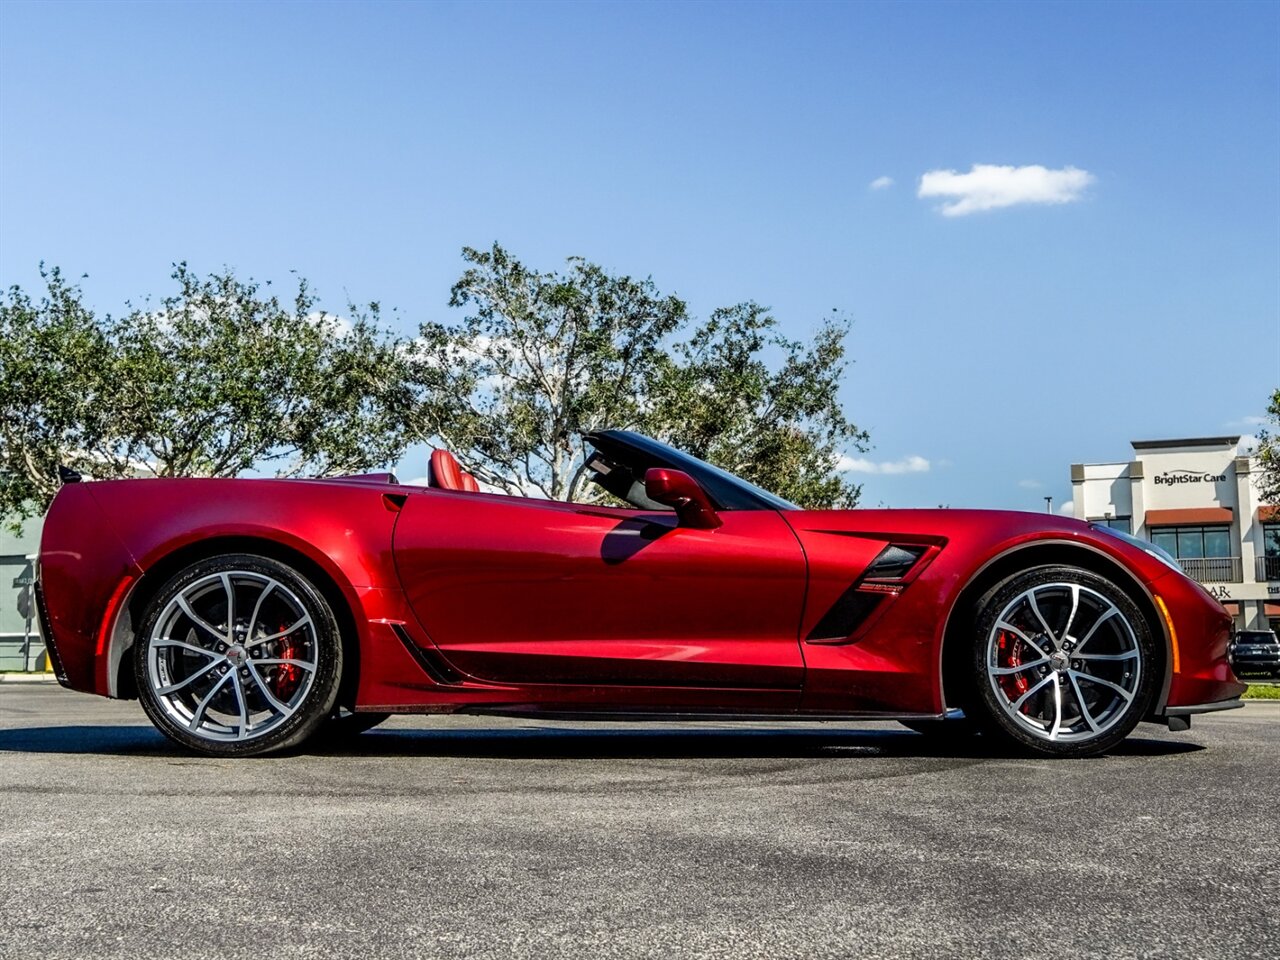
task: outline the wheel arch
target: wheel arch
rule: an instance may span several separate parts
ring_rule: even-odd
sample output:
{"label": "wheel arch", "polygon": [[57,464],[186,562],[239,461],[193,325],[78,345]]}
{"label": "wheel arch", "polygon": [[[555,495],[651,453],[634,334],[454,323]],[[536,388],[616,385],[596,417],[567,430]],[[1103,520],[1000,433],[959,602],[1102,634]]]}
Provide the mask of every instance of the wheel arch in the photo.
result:
{"label": "wheel arch", "polygon": [[939,661],[941,698],[944,710],[964,706],[963,673],[966,651],[965,634],[977,601],[990,589],[1012,575],[1037,567],[1053,565],[1076,566],[1107,578],[1130,597],[1138,607],[1154,637],[1163,639],[1156,644],[1159,661],[1157,669],[1164,675],[1159,695],[1152,709],[1160,709],[1167,699],[1171,677],[1171,638],[1151,593],[1133,572],[1101,550],[1084,543],[1058,540],[1041,540],[1014,546],[997,553],[972,574],[950,607],[945,624]]}
{"label": "wheel arch", "polygon": [[268,536],[229,535],[201,539],[178,546],[156,558],[133,584],[121,605],[111,632],[111,643],[105,654],[108,658],[109,697],[136,699],[137,689],[128,653],[135,641],[134,625],[139,622],[147,606],[162,586],[180,570],[202,560],[225,554],[239,553],[263,556],[291,566],[312,583],[329,604],[337,621],[343,649],[343,671],[339,691],[339,704],[353,702],[358,683],[360,666],[360,636],[349,591],[351,587],[339,570],[333,570],[301,549]]}

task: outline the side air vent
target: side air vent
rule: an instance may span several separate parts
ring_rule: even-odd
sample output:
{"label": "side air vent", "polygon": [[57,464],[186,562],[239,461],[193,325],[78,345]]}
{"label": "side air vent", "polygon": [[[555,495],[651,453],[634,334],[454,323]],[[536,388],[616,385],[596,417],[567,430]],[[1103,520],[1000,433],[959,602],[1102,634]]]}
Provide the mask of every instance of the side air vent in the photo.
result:
{"label": "side air vent", "polygon": [[452,668],[436,650],[422,648],[411,639],[402,624],[395,623],[391,625],[397,637],[408,652],[433,681],[442,685],[453,685],[462,681],[462,675]]}
{"label": "side air vent", "polygon": [[911,570],[926,552],[926,547],[917,545],[901,545],[891,544],[884,549],[871,564],[864,575],[864,579],[882,581],[902,580]]}
{"label": "side air vent", "polygon": [[860,590],[860,583],[854,583],[837,600],[812,630],[806,639],[810,642],[838,642],[847,639],[875,610],[885,598],[887,594]]}
{"label": "side air vent", "polygon": [[927,555],[932,556],[929,546],[913,544],[889,544],[877,556],[858,579],[851,584],[823,616],[805,639],[812,643],[845,643],[892,598],[900,594],[928,561],[922,562]]}

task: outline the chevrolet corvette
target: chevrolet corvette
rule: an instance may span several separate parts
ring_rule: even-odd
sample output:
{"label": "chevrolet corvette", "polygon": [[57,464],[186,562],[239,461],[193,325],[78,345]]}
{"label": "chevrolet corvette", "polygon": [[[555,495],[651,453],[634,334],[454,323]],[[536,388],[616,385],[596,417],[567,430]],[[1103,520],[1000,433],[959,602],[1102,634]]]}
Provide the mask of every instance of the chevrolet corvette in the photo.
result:
{"label": "chevrolet corvette", "polygon": [[446,450],[433,453],[428,486],[401,485],[388,473],[320,479],[150,479],[83,482],[69,470],[47,516],[38,561],[36,599],[52,667],[64,687],[114,698],[136,698],[158,730],[187,749],[214,756],[248,756],[293,748],[311,738],[359,732],[396,713],[451,713],[598,719],[895,720],[939,738],[979,735],[1018,752],[1058,757],[1091,756],[1110,750],[1144,720],[1184,731],[1193,714],[1239,706],[1243,689],[1227,662],[1232,620],[1221,605],[1155,546],[1102,526],[1045,514],[963,510],[804,510],[707,463],[633,432],[608,430],[588,435],[587,474],[603,492],[599,503],[558,502],[485,492]]}

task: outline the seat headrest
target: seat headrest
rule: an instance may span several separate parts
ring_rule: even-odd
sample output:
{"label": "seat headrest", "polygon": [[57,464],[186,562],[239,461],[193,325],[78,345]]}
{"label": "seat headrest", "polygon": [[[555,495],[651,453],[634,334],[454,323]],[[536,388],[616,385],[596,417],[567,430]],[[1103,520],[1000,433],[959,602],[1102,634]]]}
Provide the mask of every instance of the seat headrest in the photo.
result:
{"label": "seat headrest", "polygon": [[480,492],[478,483],[473,475],[462,470],[456,458],[447,450],[439,449],[432,452],[429,463],[428,482],[430,487],[459,491]]}
{"label": "seat headrest", "polygon": [[432,452],[429,463],[429,471],[428,476],[429,486],[449,490],[464,490],[463,472],[456,458],[448,450],[438,449]]}

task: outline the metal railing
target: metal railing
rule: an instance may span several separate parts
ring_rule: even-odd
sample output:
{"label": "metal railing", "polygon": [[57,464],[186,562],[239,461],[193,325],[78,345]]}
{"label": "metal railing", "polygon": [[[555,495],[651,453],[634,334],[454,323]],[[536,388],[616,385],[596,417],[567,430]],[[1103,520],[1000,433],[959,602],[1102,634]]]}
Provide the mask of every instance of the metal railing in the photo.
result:
{"label": "metal railing", "polygon": [[1186,574],[1201,583],[1238,583],[1243,582],[1242,558],[1238,557],[1228,558],[1180,558],[1178,561]]}
{"label": "metal railing", "polygon": [[1280,581],[1280,556],[1263,556],[1256,558],[1256,581],[1263,582]]}

